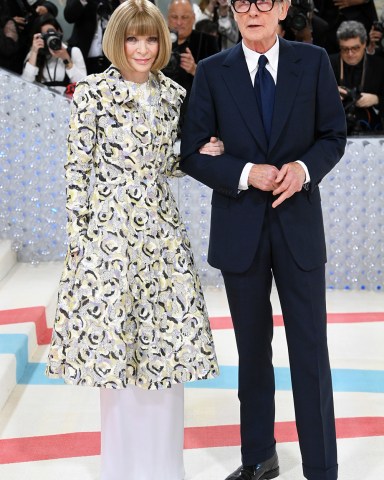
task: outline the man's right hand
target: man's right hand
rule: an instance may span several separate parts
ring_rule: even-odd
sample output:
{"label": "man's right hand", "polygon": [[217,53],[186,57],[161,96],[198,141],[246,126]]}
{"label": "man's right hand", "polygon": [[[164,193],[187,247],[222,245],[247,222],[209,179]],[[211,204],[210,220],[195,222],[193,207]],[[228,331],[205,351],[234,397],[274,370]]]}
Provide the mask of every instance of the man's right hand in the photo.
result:
{"label": "man's right hand", "polygon": [[279,185],[276,181],[279,171],[275,166],[266,164],[254,164],[251,169],[248,178],[248,184],[254,187],[263,191],[272,191],[276,189]]}
{"label": "man's right hand", "polygon": [[195,74],[197,65],[196,64],[193,56],[190,49],[188,48],[187,47],[185,53],[181,53],[180,56],[180,67],[182,68],[188,73],[194,76]]}

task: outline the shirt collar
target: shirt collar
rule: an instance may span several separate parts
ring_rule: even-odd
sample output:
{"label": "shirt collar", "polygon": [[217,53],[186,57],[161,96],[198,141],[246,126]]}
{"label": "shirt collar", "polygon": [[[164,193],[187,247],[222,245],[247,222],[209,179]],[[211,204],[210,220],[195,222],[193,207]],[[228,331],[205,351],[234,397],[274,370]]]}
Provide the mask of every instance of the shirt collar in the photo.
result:
{"label": "shirt collar", "polygon": [[[276,41],[272,47],[268,51],[264,53],[268,60],[268,66],[272,71],[273,74],[276,79],[277,73],[279,54],[279,43],[278,36],[276,36]],[[250,73],[255,71],[257,68],[259,57],[262,55],[256,51],[249,49],[242,40],[242,46],[244,53],[248,69]]]}

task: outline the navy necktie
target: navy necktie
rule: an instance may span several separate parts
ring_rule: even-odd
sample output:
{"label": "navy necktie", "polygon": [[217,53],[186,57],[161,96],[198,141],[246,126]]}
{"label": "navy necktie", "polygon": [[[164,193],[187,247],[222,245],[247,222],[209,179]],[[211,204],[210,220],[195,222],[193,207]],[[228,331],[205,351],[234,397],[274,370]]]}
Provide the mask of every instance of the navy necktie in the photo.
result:
{"label": "navy necktie", "polygon": [[261,112],[264,128],[268,141],[269,141],[271,129],[275,92],[275,83],[270,73],[265,67],[268,62],[266,55],[260,55],[258,63],[258,69],[255,77],[254,88],[259,108]]}

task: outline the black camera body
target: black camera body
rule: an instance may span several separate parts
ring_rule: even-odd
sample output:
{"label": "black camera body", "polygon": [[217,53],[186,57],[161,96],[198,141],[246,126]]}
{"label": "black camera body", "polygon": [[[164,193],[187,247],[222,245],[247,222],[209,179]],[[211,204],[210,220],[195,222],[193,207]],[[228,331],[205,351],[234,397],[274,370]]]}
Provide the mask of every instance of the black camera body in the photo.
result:
{"label": "black camera body", "polygon": [[41,33],[41,37],[44,41],[45,49],[47,51],[50,49],[54,51],[59,51],[62,47],[62,37],[63,37],[62,33],[55,31],[57,30],[49,29],[46,33],[42,34]]}
{"label": "black camera body", "polygon": [[180,66],[180,54],[184,52],[186,47],[181,48],[178,44],[178,32],[174,30],[170,30],[170,36],[172,44],[171,56],[169,61],[162,71],[164,74],[172,79],[174,79],[177,77]]}
{"label": "black camera body", "polygon": [[339,87],[346,91],[346,94],[341,94],[344,107],[344,109],[348,109],[349,108],[356,103],[357,100],[361,97],[361,93],[359,88],[358,87],[348,88],[344,86]]}
{"label": "black camera body", "polygon": [[287,16],[285,22],[286,27],[295,30],[299,31],[303,30],[306,26],[308,22],[308,13],[313,12],[314,8],[314,0],[292,0],[290,8],[288,10]]}
{"label": "black camera body", "polygon": [[382,21],[374,21],[372,25],[372,26],[374,30],[383,34],[382,38],[378,41],[378,47],[381,52],[384,52],[384,22]]}
{"label": "black camera body", "polygon": [[347,135],[355,135],[362,131],[360,121],[356,112],[356,104],[357,100],[361,97],[361,92],[358,87],[350,88],[344,86],[340,86],[347,92],[345,94],[341,94],[343,106],[344,108],[347,126]]}

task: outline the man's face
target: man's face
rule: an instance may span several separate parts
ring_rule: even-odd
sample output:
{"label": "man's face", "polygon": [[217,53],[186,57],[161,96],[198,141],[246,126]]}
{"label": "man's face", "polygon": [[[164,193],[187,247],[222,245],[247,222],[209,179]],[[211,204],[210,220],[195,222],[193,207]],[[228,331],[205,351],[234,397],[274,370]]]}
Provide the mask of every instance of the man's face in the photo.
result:
{"label": "man's face", "polygon": [[363,59],[365,52],[366,42],[362,43],[359,37],[355,37],[347,40],[339,40],[339,44],[340,52],[341,57],[344,62],[349,65],[356,65]]}
{"label": "man's face", "polygon": [[[276,1],[270,11],[259,11],[254,3],[252,3],[248,12],[244,13],[237,13],[232,6],[233,12],[244,42],[247,47],[260,53],[264,53],[272,47],[276,40],[276,33],[279,20],[283,20],[286,16],[289,6],[287,2],[283,1]],[[268,3],[272,6],[272,0],[256,0],[261,9]],[[237,0],[244,4],[245,0]]]}
{"label": "man's face", "polygon": [[192,6],[188,1],[178,1],[178,2],[171,4],[168,11],[168,26],[171,30],[175,30],[178,32],[179,42],[180,43],[184,42],[190,35],[192,31],[195,20],[195,17]]}

